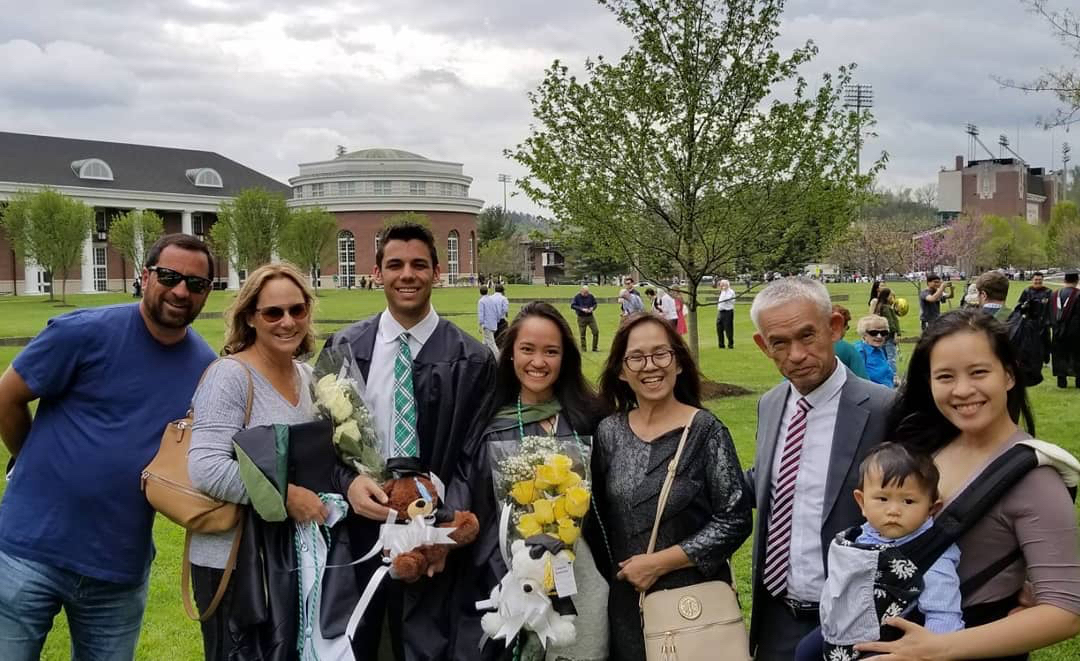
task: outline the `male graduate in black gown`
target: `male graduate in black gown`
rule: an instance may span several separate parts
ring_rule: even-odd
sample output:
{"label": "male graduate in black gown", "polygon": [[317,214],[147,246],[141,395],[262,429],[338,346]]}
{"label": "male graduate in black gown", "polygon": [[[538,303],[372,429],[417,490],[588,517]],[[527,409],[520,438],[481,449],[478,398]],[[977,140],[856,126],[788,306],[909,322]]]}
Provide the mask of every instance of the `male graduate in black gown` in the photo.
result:
{"label": "male graduate in black gown", "polygon": [[[366,382],[365,400],[373,416],[385,457],[418,457],[423,467],[448,482],[462,458],[462,446],[482,431],[491,415],[494,400],[495,364],[491,351],[449,321],[439,317],[430,302],[433,285],[440,277],[436,246],[430,230],[418,224],[395,224],[382,231],[373,279],[384,288],[387,310],[343,329],[328,340],[327,346],[348,344]],[[450,553],[445,568],[434,568],[428,577],[409,585],[387,579],[364,616],[353,641],[357,659],[376,659],[384,612],[388,616],[395,657],[400,661],[438,661],[452,659],[451,580],[462,554]],[[354,547],[369,548],[377,541],[379,524],[387,519],[386,496],[375,482],[365,479],[366,504],[349,498],[357,512],[368,519],[354,528]],[[361,590],[378,564],[373,562],[363,564],[357,572]]]}

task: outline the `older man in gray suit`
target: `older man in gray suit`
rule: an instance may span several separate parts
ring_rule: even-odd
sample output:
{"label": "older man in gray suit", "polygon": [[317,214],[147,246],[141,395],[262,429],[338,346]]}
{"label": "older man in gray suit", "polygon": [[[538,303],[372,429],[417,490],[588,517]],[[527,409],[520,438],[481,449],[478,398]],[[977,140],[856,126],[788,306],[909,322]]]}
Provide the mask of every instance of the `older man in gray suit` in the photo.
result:
{"label": "older man in gray suit", "polygon": [[819,624],[818,604],[825,579],[829,543],[837,533],[863,520],[852,494],[857,485],[859,463],[872,447],[884,440],[886,414],[892,402],[893,392],[856,376],[835,358],[833,345],[843,335],[844,319],[832,310],[829,294],[822,283],[806,278],[789,278],[774,281],[755,297],[750,314],[756,329],[754,341],[787,380],[768,391],[759,401],[755,464],[746,475],[758,509],[758,523],[753,542],[753,596],[750,643],[758,661],[791,661],[797,642]]}

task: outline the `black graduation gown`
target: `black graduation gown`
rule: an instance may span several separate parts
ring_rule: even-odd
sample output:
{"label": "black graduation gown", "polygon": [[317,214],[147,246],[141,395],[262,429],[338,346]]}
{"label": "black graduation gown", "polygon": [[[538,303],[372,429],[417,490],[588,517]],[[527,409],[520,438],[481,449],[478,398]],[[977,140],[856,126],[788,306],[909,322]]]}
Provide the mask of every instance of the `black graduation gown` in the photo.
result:
{"label": "black graduation gown", "polygon": [[[297,559],[294,546],[294,526],[291,520],[272,522],[261,519],[251,508],[245,518],[237,564],[233,579],[234,600],[229,625],[238,642],[233,658],[237,661],[290,661],[297,658],[298,590]],[[289,425],[286,474],[276,475],[280,449],[276,447],[274,424],[242,430],[234,440],[280,493],[291,483],[319,492],[345,494],[356,473],[339,463],[330,441],[332,426],[328,420]],[[353,580],[342,581],[338,575],[351,570],[328,568],[324,576],[320,601],[320,627],[327,639],[343,635],[353,608],[360,598],[359,588]],[[351,548],[347,525],[343,522],[331,528],[327,565],[345,565],[360,555]],[[351,512],[346,521],[359,518]]]}
{"label": "black graduation gown", "polygon": [[[413,361],[413,384],[417,410],[417,426],[421,464],[448,483],[455,473],[466,443],[479,436],[493,412],[496,367],[492,351],[441,317],[435,330]],[[391,588],[403,591],[402,621],[404,654],[407,661],[437,661],[457,658],[452,652],[455,633],[450,616],[452,600],[453,577],[465,563],[464,552],[450,552],[444,573],[410,585],[399,583]],[[345,328],[328,339],[327,346],[349,345],[363,376],[368,376],[381,314]],[[364,553],[378,538],[378,522],[360,519],[351,523],[354,545]],[[380,563],[376,559],[358,566],[356,576],[362,588]],[[381,591],[385,593],[389,585],[382,585]],[[357,640],[357,650],[364,644]]]}
{"label": "black graduation gown", "polygon": [[1054,293],[1051,299],[1052,303],[1053,334],[1052,339],[1052,371],[1055,376],[1080,376],[1080,315],[1075,311],[1080,300],[1080,290],[1073,288],[1069,294],[1063,307],[1061,300],[1060,291]]}

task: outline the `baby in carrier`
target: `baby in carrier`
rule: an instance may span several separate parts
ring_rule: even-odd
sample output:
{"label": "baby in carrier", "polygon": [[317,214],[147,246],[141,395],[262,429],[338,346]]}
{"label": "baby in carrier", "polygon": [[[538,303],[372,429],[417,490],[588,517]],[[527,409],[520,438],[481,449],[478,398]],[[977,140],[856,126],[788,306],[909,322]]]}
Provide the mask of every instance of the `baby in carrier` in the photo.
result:
{"label": "baby in carrier", "polygon": [[846,661],[861,658],[854,648],[855,643],[894,638],[897,632],[882,622],[897,615],[922,623],[930,632],[943,633],[963,629],[960,584],[957,572],[960,552],[955,543],[949,546],[920,578],[917,565],[899,548],[929,531],[942,504],[938,491],[939,472],[929,456],[914,453],[899,444],[885,443],[874,449],[861,464],[859,486],[853,494],[867,522],[839,534],[830,546],[828,558],[828,576],[820,601],[821,628],[810,634],[800,643],[795,656],[796,661]]}

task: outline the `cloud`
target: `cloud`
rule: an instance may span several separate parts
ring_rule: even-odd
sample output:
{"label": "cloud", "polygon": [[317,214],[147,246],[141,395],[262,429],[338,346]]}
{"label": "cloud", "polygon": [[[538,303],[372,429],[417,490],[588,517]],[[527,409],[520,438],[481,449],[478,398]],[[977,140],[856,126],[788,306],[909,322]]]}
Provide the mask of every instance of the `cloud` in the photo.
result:
{"label": "cloud", "polygon": [[59,108],[85,108],[106,105],[111,106],[132,104],[139,87],[135,77],[122,61],[100,50],[78,43],[62,41],[53,42],[41,47],[26,40],[16,40],[0,44],[0,61],[9,63],[0,74],[0,101],[18,109]]}
{"label": "cloud", "polygon": [[[502,202],[497,174],[524,175],[502,152],[526,137],[532,116],[526,93],[537,86],[545,69],[556,57],[577,70],[586,57],[621,55],[628,43],[628,33],[602,5],[585,0],[526,2],[483,0],[435,3],[425,0],[311,0],[300,5],[286,0],[111,0],[106,4],[59,0],[38,0],[33,11],[9,10],[0,24],[0,125],[9,130],[214,150],[284,181],[297,173],[297,163],[329,158],[338,143],[350,148],[398,147],[436,159],[463,162],[466,175],[474,177],[472,196]],[[991,144],[1004,131],[1034,165],[1053,166],[1050,144],[1063,140],[1034,128],[1035,118],[1054,109],[1053,98],[1001,89],[991,74],[1024,80],[1037,76],[1042,67],[1070,61],[1039,18],[1025,12],[1018,0],[873,0],[789,0],[778,44],[788,50],[812,38],[821,52],[803,73],[812,79],[845,63],[858,61],[857,80],[874,85],[878,136],[865,143],[864,164],[886,149],[891,159],[881,182],[890,187],[935,181],[938,168],[966,151],[965,122],[978,123]],[[510,208],[536,210],[522,197],[510,197]]]}

